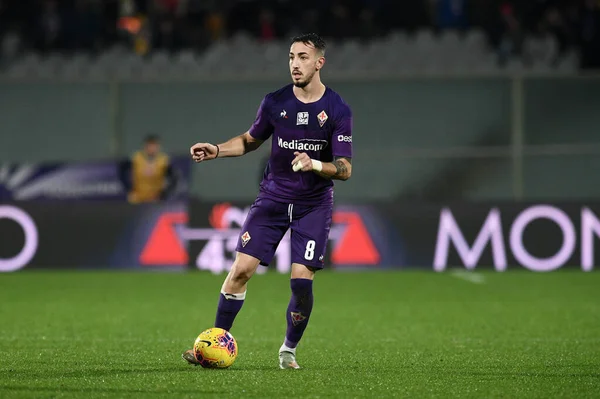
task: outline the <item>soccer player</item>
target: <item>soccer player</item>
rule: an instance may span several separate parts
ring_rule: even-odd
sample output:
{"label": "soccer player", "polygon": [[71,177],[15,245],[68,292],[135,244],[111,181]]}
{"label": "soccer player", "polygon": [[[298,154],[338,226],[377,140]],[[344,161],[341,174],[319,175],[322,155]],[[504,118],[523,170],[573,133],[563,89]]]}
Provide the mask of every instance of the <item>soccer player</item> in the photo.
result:
{"label": "soccer player", "polygon": [[[279,364],[282,369],[299,368],[296,358],[296,350],[309,321],[313,304],[313,280],[316,272],[324,266],[324,257],[333,213],[333,180],[348,180],[352,171],[352,114],[350,108],[338,94],[321,82],[320,72],[325,63],[325,42],[317,34],[306,34],[293,38],[289,54],[289,66],[293,83],[265,96],[260,105],[254,122],[248,131],[221,144],[197,143],[190,150],[193,160],[199,162],[228,157],[238,157],[257,149],[263,142],[272,137],[271,154],[260,185],[259,193],[243,225],[236,250],[236,258],[222,286],[216,314],[215,327],[230,330],[246,296],[247,284],[259,265],[268,266],[284,234],[291,228],[291,298],[287,310],[287,329],[284,342],[279,351]],[[182,355],[188,362],[197,364],[193,351],[189,350]]]}

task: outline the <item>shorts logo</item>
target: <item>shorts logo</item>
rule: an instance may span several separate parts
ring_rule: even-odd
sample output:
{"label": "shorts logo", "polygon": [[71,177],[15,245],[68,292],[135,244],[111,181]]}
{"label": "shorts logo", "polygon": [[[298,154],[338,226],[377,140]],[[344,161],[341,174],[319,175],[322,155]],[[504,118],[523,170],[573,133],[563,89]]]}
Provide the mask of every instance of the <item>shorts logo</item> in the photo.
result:
{"label": "shorts logo", "polygon": [[338,142],[343,142],[352,143],[352,136],[348,136],[340,135],[337,138]]}
{"label": "shorts logo", "polygon": [[319,260],[321,262],[323,262],[324,258],[324,255],[320,255]]}
{"label": "shorts logo", "polygon": [[309,117],[308,112],[298,112],[297,115],[297,125],[308,125],[308,121]]}
{"label": "shorts logo", "polygon": [[324,127],[323,126],[328,118],[328,117],[324,110],[320,113],[319,113],[317,117],[320,125],[320,127]]}
{"label": "shorts logo", "polygon": [[249,242],[251,238],[251,237],[247,230],[241,237],[242,242],[242,246],[245,247],[248,242]]}
{"label": "shorts logo", "polygon": [[293,325],[296,326],[302,322],[307,318],[300,313],[298,312],[290,312]]}

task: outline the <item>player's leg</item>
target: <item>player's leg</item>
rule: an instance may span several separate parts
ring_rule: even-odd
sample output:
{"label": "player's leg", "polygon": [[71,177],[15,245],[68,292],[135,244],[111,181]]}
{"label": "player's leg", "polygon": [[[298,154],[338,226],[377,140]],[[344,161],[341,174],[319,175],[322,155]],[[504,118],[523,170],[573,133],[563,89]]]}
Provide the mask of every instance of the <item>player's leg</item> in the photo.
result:
{"label": "player's leg", "polygon": [[295,358],[296,348],[302,337],[308,325],[314,302],[313,291],[313,281],[316,271],[323,268],[323,259],[325,254],[332,217],[332,206],[316,206],[314,207],[296,207],[296,216],[293,220],[291,228],[292,263],[292,270],[290,283],[291,295],[286,314],[287,324],[286,336],[279,355],[281,368],[299,368]]}
{"label": "player's leg", "polygon": [[314,301],[313,294],[313,281],[315,273],[315,269],[293,262],[290,282],[291,296],[287,311],[287,327],[284,345],[289,348],[295,348],[298,344],[306,328],[311,314]]}
{"label": "player's leg", "polygon": [[274,256],[277,247],[289,226],[289,219],[287,215],[287,205],[262,198],[259,198],[254,202],[242,227],[236,250],[236,259],[222,286],[216,318],[215,326],[229,331],[245,300],[247,283],[255,272],[259,264],[268,265]]}
{"label": "player's leg", "polygon": [[260,262],[259,258],[237,251],[235,260],[222,286],[219,298],[215,322],[215,327],[229,331],[231,328],[236,317],[243,305],[246,295],[247,283],[255,272]]}
{"label": "player's leg", "polygon": [[[260,262],[257,258],[243,253],[237,252],[234,262],[222,286],[216,313],[215,327],[222,328],[228,331],[230,330],[237,315],[241,309],[245,299],[247,283],[256,270]],[[194,351],[192,349],[185,351],[182,355],[183,359],[192,364],[196,365],[200,364],[196,358]]]}
{"label": "player's leg", "polygon": [[312,286],[316,269],[297,263],[293,263],[290,282],[291,296],[287,309],[286,316],[287,325],[286,334],[283,345],[279,348],[279,354],[280,368],[299,368],[296,358],[296,348],[302,337],[307,326],[314,303]]}
{"label": "player's leg", "polygon": [[[242,227],[236,250],[236,258],[221,288],[214,326],[229,331],[232,327],[236,317],[243,305],[246,296],[247,284],[255,272],[259,264],[267,266],[272,259],[279,243],[289,227],[288,205],[260,198],[254,202]],[[186,351],[183,356],[188,362],[196,364],[194,354],[190,351]]]}

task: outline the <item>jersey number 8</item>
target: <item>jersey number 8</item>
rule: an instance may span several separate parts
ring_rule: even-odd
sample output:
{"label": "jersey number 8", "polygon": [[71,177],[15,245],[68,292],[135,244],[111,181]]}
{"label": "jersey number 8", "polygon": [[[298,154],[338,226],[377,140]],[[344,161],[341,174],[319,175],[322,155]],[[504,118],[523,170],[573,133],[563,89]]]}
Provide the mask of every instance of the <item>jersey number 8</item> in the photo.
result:
{"label": "jersey number 8", "polygon": [[311,260],[314,258],[315,242],[314,240],[310,240],[307,242],[305,254],[304,255],[305,259],[310,261]]}

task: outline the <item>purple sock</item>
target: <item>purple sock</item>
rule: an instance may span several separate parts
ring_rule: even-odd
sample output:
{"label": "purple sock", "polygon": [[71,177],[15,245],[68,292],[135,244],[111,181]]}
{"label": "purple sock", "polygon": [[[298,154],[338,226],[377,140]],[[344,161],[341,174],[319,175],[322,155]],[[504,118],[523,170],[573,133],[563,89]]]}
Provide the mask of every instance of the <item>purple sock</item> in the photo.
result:
{"label": "purple sock", "polygon": [[230,331],[230,330],[237,315],[241,309],[244,302],[246,293],[236,294],[225,294],[221,292],[216,315],[215,327]]}
{"label": "purple sock", "polygon": [[291,279],[290,283],[292,294],[287,310],[287,327],[285,345],[290,348],[295,348],[300,340],[307,326],[313,305],[313,294],[312,289],[313,281],[308,279]]}

